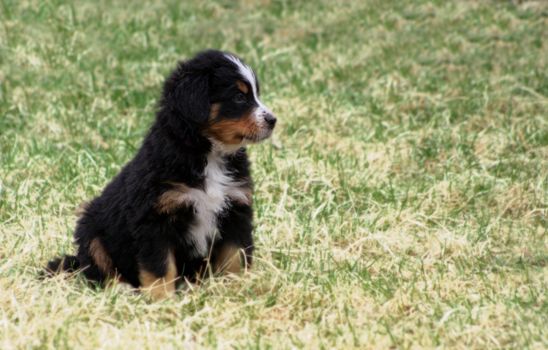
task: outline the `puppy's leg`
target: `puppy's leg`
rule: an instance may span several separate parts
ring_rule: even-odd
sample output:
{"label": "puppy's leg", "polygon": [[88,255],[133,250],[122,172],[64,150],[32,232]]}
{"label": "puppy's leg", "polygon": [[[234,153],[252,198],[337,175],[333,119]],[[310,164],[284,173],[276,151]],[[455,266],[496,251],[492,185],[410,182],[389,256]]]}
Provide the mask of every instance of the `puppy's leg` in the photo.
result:
{"label": "puppy's leg", "polygon": [[222,272],[235,273],[242,271],[242,269],[246,270],[251,267],[253,249],[252,226],[252,210],[248,203],[242,203],[234,201],[227,212],[219,221],[219,229],[222,239],[215,244],[211,260],[213,272],[216,273]]}
{"label": "puppy's leg", "polygon": [[214,273],[231,273],[235,274],[241,272],[242,268],[246,269],[247,267],[244,250],[240,247],[233,243],[227,242],[223,242],[216,248],[214,254],[212,258],[212,267]]}
{"label": "puppy's leg", "polygon": [[165,246],[160,248],[155,244],[147,244],[142,250],[139,255],[139,274],[140,288],[154,300],[160,300],[170,297],[176,291],[177,270],[175,257],[172,250]]}

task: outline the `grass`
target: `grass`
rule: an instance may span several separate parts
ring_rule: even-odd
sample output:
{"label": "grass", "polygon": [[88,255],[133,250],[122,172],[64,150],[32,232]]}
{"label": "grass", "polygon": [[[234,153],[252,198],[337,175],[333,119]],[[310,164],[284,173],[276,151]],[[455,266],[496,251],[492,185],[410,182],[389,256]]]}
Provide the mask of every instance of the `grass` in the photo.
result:
{"label": "grass", "polygon": [[[547,258],[548,254],[548,7],[541,1],[263,1],[108,2],[16,1],[0,0],[0,348],[342,348],[484,348],[545,349],[548,345]],[[177,61],[207,47],[231,50],[244,57],[262,79],[263,100],[278,114],[280,123],[272,142],[250,147],[256,190],[255,194],[257,257],[252,273],[233,280],[216,279],[165,302],[151,303],[140,295],[119,288],[89,289],[79,276],[41,281],[36,276],[49,258],[73,250],[71,239],[78,204],[96,195],[136,151],[152,119],[162,80]]]}

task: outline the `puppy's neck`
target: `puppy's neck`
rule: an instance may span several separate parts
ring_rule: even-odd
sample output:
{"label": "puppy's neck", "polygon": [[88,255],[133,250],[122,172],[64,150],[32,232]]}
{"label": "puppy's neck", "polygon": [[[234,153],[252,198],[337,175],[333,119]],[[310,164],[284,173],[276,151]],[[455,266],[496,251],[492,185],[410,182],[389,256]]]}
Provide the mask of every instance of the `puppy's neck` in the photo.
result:
{"label": "puppy's neck", "polygon": [[240,143],[241,144],[230,145],[224,144],[212,138],[208,138],[211,143],[211,154],[214,156],[221,156],[230,155],[235,153],[242,148],[246,146],[245,141]]}

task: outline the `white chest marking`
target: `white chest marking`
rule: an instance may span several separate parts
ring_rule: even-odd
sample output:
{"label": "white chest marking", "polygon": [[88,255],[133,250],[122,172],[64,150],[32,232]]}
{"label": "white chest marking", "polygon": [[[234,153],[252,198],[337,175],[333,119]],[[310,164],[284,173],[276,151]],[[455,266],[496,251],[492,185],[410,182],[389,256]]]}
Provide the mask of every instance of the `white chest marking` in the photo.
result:
{"label": "white chest marking", "polygon": [[226,168],[222,156],[218,154],[212,153],[207,157],[207,164],[204,170],[204,189],[192,188],[185,194],[186,199],[191,202],[195,210],[195,215],[194,222],[191,224],[188,236],[188,240],[195,248],[195,253],[197,257],[204,257],[208,255],[208,243],[213,242],[221,237],[218,231],[217,218],[229,205],[230,199],[237,200],[246,199],[244,191],[239,189],[240,184],[231,177],[229,172]]}

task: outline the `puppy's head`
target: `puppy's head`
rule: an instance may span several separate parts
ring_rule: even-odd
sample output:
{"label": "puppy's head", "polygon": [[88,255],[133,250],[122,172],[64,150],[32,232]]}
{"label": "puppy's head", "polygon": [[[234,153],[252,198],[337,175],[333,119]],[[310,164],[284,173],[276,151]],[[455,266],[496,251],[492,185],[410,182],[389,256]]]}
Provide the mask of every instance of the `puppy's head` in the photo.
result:
{"label": "puppy's head", "polygon": [[195,125],[199,128],[202,135],[217,143],[229,146],[238,146],[262,141],[271,135],[276,123],[276,118],[272,113],[259,99],[260,93],[258,80],[253,70],[240,59],[232,54],[219,51],[210,50],[199,54],[191,60],[181,63],[175,71],[165,83],[163,100],[165,105],[170,106],[172,118],[176,118],[178,124]]}

